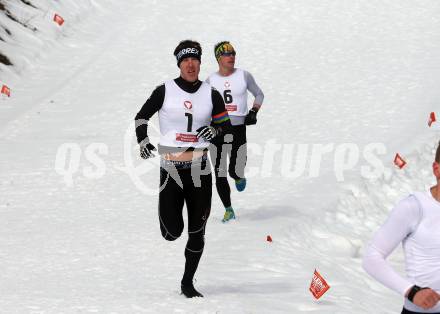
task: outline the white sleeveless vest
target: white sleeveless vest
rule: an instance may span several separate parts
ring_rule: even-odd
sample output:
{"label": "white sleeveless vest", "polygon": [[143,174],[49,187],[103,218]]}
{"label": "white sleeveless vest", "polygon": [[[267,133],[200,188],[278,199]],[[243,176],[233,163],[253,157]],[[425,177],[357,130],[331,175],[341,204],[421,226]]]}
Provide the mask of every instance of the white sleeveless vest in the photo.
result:
{"label": "white sleeveless vest", "polygon": [[194,93],[188,93],[181,89],[173,80],[165,81],[165,96],[163,104],[158,113],[160,129],[160,145],[171,147],[185,147],[204,148],[209,146],[209,142],[201,138],[196,138],[196,130],[201,127],[207,125],[211,125],[213,105],[211,95],[211,87],[208,83],[203,82],[198,91]]}
{"label": "white sleeveless vest", "polygon": [[248,112],[247,97],[247,85],[243,70],[238,68],[229,76],[222,76],[216,72],[212,74],[209,78],[209,83],[219,91],[223,98],[225,102],[225,107],[228,112],[229,116],[246,116]]}

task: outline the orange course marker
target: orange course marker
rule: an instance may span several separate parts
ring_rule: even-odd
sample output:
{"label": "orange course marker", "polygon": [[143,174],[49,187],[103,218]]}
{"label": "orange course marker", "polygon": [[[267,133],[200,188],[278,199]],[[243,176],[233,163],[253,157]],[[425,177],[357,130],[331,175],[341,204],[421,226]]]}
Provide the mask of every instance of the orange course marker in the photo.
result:
{"label": "orange course marker", "polygon": [[64,22],[64,20],[60,15],[56,14],[55,13],[54,18],[53,20],[60,26],[62,26]]}
{"label": "orange course marker", "polygon": [[10,88],[8,86],[4,85],[3,85],[1,89],[1,93],[8,96],[9,98],[10,96]]}
{"label": "orange course marker", "polygon": [[434,123],[436,121],[436,117],[434,112],[431,112],[429,118],[428,122],[428,126],[431,127],[432,123]]}
{"label": "orange course marker", "polygon": [[406,165],[406,161],[404,160],[403,159],[397,152],[394,160],[394,164],[401,169]]}
{"label": "orange course marker", "polygon": [[323,277],[319,274],[319,272],[315,269],[313,274],[312,281],[310,285],[309,290],[316,299],[319,299],[330,287]]}

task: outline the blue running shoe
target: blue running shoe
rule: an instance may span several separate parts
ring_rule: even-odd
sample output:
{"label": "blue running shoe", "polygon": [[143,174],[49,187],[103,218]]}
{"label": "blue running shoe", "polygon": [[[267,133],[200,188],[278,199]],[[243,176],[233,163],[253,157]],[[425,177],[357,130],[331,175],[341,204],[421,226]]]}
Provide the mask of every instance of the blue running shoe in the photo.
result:
{"label": "blue running shoe", "polygon": [[225,213],[223,218],[222,221],[224,223],[232,219],[235,219],[235,214],[232,207],[228,207],[225,209]]}
{"label": "blue running shoe", "polygon": [[237,191],[241,192],[245,190],[246,184],[246,178],[242,178],[242,179],[235,180],[235,184]]}

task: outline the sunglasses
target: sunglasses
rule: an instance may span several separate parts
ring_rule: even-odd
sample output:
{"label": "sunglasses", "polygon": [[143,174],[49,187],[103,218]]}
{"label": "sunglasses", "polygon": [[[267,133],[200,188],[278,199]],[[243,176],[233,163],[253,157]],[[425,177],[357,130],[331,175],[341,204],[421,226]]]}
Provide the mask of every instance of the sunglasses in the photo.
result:
{"label": "sunglasses", "polygon": [[236,56],[236,52],[234,51],[230,52],[223,52],[219,55],[224,56]]}

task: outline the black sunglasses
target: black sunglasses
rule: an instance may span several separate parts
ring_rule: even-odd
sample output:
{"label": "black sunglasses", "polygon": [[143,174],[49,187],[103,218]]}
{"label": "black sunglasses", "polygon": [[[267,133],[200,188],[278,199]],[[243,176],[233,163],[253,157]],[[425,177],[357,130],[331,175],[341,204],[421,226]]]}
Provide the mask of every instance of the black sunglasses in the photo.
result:
{"label": "black sunglasses", "polygon": [[235,56],[236,54],[236,52],[234,51],[230,52],[223,52],[222,51],[221,56],[232,56],[230,55]]}

